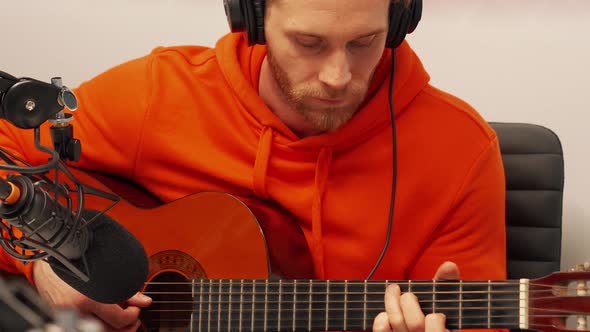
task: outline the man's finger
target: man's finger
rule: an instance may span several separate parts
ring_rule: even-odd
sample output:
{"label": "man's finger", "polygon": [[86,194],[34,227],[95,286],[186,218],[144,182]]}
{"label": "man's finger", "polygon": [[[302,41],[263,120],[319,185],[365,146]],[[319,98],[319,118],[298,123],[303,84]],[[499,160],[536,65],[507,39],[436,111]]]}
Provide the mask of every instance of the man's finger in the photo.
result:
{"label": "man's finger", "polygon": [[442,264],[441,265],[436,272],[434,278],[436,280],[458,280],[460,276],[460,272],[458,267],[455,263],[447,261]]}
{"label": "man's finger", "polygon": [[436,314],[430,314],[426,316],[425,321],[425,332],[443,332],[447,331],[445,327],[445,321],[446,319],[444,315],[439,313],[434,313]]}
{"label": "man's finger", "polygon": [[103,332],[137,332],[141,325],[141,321],[137,321],[132,325],[131,325],[121,328],[114,328],[109,326],[105,326]]}
{"label": "man's finger", "polygon": [[124,308],[116,304],[103,304],[97,303],[97,305],[93,308],[92,313],[107,324],[116,329],[121,329],[125,327],[135,323],[139,318],[140,310],[141,309],[135,306],[131,306]]}
{"label": "man's finger", "polygon": [[373,332],[391,332],[393,331],[389,323],[389,320],[386,312],[382,312],[377,315],[377,316],[374,321],[373,326]]}
{"label": "man's finger", "polygon": [[404,293],[400,299],[400,305],[404,318],[405,324],[407,327],[409,332],[419,332],[424,331],[425,325],[424,319],[424,315],[421,309],[419,304],[418,299],[413,293]]}
{"label": "man's finger", "polygon": [[408,328],[407,328],[401,307],[400,302],[401,292],[400,288],[397,284],[393,284],[388,286],[385,293],[385,307],[389,322],[390,327],[396,332],[408,332]]}
{"label": "man's finger", "polygon": [[130,306],[134,306],[142,308],[148,307],[152,303],[152,299],[149,297],[139,292],[138,292],[124,303],[124,307]]}

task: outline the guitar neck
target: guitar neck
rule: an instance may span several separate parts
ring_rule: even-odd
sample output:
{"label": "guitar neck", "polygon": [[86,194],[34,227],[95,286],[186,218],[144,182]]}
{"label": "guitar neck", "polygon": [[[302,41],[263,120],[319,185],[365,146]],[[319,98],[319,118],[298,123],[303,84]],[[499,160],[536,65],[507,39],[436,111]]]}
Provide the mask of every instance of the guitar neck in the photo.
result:
{"label": "guitar neck", "polygon": [[448,329],[528,328],[526,312],[528,293],[528,280],[514,281],[353,281],[338,280],[192,280],[192,293],[194,305],[192,320],[193,330],[242,330],[247,331],[344,330],[370,330],[374,319],[378,313],[384,311],[384,291],[388,284],[397,283],[403,292],[412,292],[418,297],[420,305],[424,313],[443,313],[446,317],[446,325]]}

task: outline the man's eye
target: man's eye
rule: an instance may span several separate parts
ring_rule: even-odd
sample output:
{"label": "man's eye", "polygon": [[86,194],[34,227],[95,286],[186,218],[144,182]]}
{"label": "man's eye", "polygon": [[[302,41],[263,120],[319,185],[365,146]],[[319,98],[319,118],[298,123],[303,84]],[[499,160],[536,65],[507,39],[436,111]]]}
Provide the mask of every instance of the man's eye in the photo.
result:
{"label": "man's eye", "polygon": [[371,35],[373,36],[369,36],[358,39],[350,42],[349,45],[353,47],[357,47],[361,48],[364,47],[368,47],[372,45],[374,40],[375,40],[375,35]]}
{"label": "man's eye", "polygon": [[321,46],[322,44],[321,40],[315,39],[317,38],[312,39],[308,38],[297,38],[296,40],[299,45],[306,48],[317,48]]}

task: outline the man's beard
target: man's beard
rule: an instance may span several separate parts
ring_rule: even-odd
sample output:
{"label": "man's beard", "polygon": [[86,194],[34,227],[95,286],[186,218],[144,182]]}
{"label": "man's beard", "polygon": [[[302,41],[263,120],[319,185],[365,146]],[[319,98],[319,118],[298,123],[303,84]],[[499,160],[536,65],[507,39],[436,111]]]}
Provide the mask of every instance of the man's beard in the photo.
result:
{"label": "man's beard", "polygon": [[[310,85],[305,85],[298,87],[294,87],[288,76],[287,72],[281,67],[273,56],[269,48],[267,52],[267,57],[270,69],[274,79],[287,103],[303,116],[313,127],[323,132],[336,130],[350,120],[355,113],[362,102],[367,92],[367,85],[353,81],[346,88],[339,90],[334,90],[323,88],[317,88]],[[336,100],[344,98],[351,95],[353,102],[340,106],[336,106],[314,107],[308,102],[315,98]]]}

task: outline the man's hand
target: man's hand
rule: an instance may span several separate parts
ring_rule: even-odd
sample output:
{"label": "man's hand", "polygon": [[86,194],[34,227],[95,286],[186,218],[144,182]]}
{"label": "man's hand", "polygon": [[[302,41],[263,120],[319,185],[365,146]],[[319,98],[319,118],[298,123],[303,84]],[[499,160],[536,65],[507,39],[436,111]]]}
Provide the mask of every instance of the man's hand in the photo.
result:
{"label": "man's hand", "polygon": [[36,261],[33,270],[33,276],[36,287],[40,295],[53,306],[58,307],[74,307],[83,315],[91,315],[103,321],[107,330],[112,331],[136,331],[140,324],[139,316],[141,308],[149,306],[152,302],[151,298],[139,293],[135,295],[122,304],[104,304],[94,301],[83,295],[68,285],[55,274],[49,265],[43,261]]}
{"label": "man's hand", "polygon": [[[401,294],[400,288],[397,284],[392,284],[387,287],[385,294],[385,312],[381,312],[374,320],[373,327],[373,332],[384,332],[388,331],[403,332],[449,332],[445,327],[445,316],[440,313],[424,315],[419,305],[417,297],[411,293],[407,293]],[[456,264],[451,262],[444,262],[438,269],[434,277],[435,280],[455,280],[459,279],[459,270]]]}

